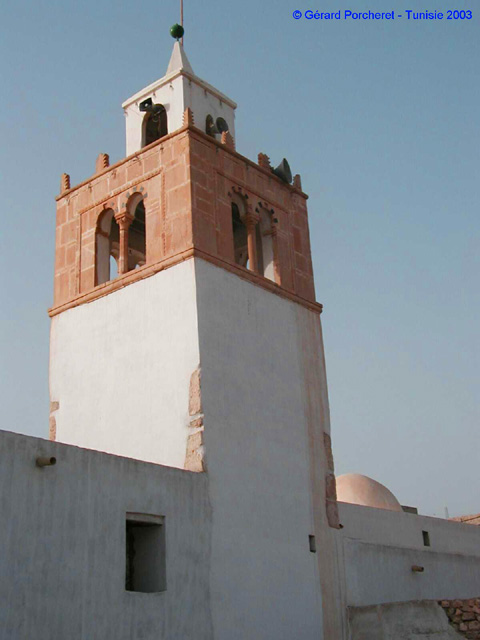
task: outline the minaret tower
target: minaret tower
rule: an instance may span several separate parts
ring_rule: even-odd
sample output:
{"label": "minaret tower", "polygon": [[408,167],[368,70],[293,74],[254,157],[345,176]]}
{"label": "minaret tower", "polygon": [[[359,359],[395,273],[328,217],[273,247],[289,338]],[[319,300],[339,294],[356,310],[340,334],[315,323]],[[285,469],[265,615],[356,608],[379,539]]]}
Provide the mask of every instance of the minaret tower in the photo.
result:
{"label": "minaret tower", "polygon": [[[255,163],[235,151],[235,103],[195,74],[180,42],[176,40],[165,76],[125,101],[127,156],[110,167],[107,154],[98,155],[94,176],[73,187],[64,173],[57,202],[55,279],[50,352],[51,438],[66,443],[208,475],[213,525],[211,586],[216,637],[227,640],[281,638],[340,638],[334,600],[334,531],[338,521],[329,429],[329,413],[320,317],[322,307],[315,300],[306,200],[298,174],[292,181],[286,162],[274,171],[265,153]],[[232,616],[239,621],[235,629],[225,627]]]}

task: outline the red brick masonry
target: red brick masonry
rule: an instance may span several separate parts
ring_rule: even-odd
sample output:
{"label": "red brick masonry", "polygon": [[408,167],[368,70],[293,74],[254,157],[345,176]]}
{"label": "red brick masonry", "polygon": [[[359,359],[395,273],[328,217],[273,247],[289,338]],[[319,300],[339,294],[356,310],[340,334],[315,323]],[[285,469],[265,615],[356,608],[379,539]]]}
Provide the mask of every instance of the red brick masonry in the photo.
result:
{"label": "red brick masonry", "polygon": [[[107,154],[101,154],[97,160],[96,174],[81,184],[71,187],[69,177],[62,176],[62,192],[57,199],[57,220],[54,301],[52,315],[105,294],[107,289],[118,288],[184,259],[186,255],[202,255],[222,266],[241,272],[244,277],[310,305],[315,305],[315,298],[306,201],[307,197],[299,187],[299,179],[293,185],[285,184],[268,169],[253,162],[237,153],[226,139],[224,145],[195,128],[188,119],[184,127],[110,167]],[[146,265],[105,285],[96,285],[96,234],[100,217],[105,209],[111,209],[117,217],[127,210],[130,200],[139,196],[143,197],[146,213]],[[250,208],[266,207],[275,220],[276,283],[271,282],[234,263],[232,232],[231,195],[235,188],[248,200]]]}

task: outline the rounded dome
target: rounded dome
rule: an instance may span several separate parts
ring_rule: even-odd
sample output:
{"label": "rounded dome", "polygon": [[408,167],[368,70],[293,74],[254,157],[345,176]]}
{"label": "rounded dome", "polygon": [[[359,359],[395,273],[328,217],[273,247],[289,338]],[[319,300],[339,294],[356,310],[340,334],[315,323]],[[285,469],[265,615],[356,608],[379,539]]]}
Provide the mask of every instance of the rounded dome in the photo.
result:
{"label": "rounded dome", "polygon": [[336,478],[337,497],[338,501],[381,509],[396,511],[403,511],[401,505],[391,491],[389,491],[384,485],[366,476],[352,473],[342,475]]}

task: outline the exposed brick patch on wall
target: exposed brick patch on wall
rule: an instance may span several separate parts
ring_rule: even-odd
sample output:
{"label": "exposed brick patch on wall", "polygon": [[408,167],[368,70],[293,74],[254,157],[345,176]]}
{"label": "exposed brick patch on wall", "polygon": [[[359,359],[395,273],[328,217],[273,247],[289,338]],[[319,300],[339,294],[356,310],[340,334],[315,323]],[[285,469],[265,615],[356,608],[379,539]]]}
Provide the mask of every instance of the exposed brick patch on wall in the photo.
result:
{"label": "exposed brick patch on wall", "polygon": [[55,442],[56,438],[56,420],[55,413],[59,408],[59,401],[51,401],[50,404],[49,430],[49,439]]}
{"label": "exposed brick patch on wall", "polygon": [[188,426],[189,434],[187,441],[187,447],[184,468],[189,471],[202,472],[206,470],[204,460],[204,444],[203,440],[204,426],[204,417],[202,412],[201,389],[201,369],[197,368],[192,374],[190,379],[189,396],[189,415],[190,417]]}
{"label": "exposed brick patch on wall", "polygon": [[192,374],[190,379],[189,396],[189,415],[192,416],[201,412],[202,408],[201,399],[201,389],[200,385],[201,377],[201,371],[199,367]]}
{"label": "exposed brick patch on wall", "polygon": [[480,640],[480,598],[475,599],[461,600],[444,600],[439,603],[447,615],[450,623],[456,631],[469,640]]}
{"label": "exposed brick patch on wall", "polygon": [[339,529],[340,527],[337,498],[336,487],[336,479],[334,473],[334,464],[330,434],[324,433],[324,446],[327,472],[325,476],[325,494],[327,519],[330,527]]}
{"label": "exposed brick patch on wall", "polygon": [[185,462],[184,467],[187,470],[195,472],[201,472],[205,471],[204,460],[203,431],[203,425],[201,430],[191,434],[188,436]]}

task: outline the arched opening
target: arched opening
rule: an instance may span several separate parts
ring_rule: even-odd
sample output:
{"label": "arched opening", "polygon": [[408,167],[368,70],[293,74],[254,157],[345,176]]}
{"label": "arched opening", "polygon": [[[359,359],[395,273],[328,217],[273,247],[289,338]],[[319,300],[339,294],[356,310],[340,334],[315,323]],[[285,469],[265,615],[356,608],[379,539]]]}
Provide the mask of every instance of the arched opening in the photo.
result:
{"label": "arched opening", "polygon": [[217,129],[212,116],[209,113],[206,117],[205,130],[207,134],[208,135],[214,138],[217,133],[218,133],[218,129]]}
{"label": "arched opening", "polygon": [[275,281],[274,245],[273,238],[273,218],[272,213],[268,211],[264,208],[260,206],[259,210],[260,218],[256,228],[257,234],[257,250],[259,273],[270,280]]}
{"label": "arched opening", "polygon": [[246,268],[248,265],[248,238],[247,229],[244,221],[245,217],[245,210],[244,203],[239,200],[239,202],[232,202],[231,208],[232,214],[233,245],[234,259],[235,263]]}
{"label": "arched opening", "polygon": [[107,208],[100,216],[97,222],[96,235],[96,257],[95,284],[98,285],[109,281],[118,276],[118,269],[116,267],[119,256],[119,227],[114,216],[113,210]]}
{"label": "arched opening", "polygon": [[139,267],[145,265],[146,261],[146,238],[145,211],[144,202],[141,196],[137,195],[133,197],[128,210],[133,212],[133,220],[128,229],[128,269],[129,271]]}
{"label": "arched opening", "polygon": [[147,112],[144,118],[143,125],[143,146],[146,146],[158,140],[168,134],[168,130],[167,113],[164,106],[160,104],[152,105],[152,111]]}

